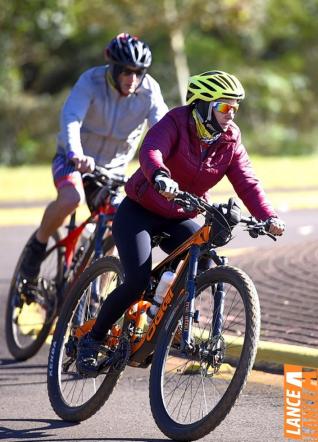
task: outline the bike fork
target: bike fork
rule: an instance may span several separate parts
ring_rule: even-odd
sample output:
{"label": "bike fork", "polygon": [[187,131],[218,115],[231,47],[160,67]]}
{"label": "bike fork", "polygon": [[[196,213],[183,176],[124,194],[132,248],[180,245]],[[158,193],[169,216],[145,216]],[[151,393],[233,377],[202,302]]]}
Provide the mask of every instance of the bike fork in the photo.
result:
{"label": "bike fork", "polygon": [[[223,318],[224,308],[224,302],[225,296],[224,285],[223,281],[216,284],[216,290],[214,294],[214,299],[213,322],[213,327],[212,334],[213,338],[221,335],[223,324],[224,316]],[[227,258],[223,257],[218,257],[219,261],[219,265],[225,265],[227,262]]]}
{"label": "bike fork", "polygon": [[[109,218],[106,214],[101,213],[99,216],[96,231],[94,249],[94,253],[93,262],[103,256],[103,240]],[[92,284],[91,299],[91,314],[94,315],[96,314],[96,309],[99,303],[100,297],[100,283],[101,277],[99,276],[94,280]]]}
{"label": "bike fork", "polygon": [[99,214],[98,223],[97,223],[95,239],[94,260],[99,258],[103,256],[103,237],[106,230],[107,216],[108,215],[101,213],[103,214]]}
{"label": "bike fork", "polygon": [[[195,279],[197,275],[198,263],[200,252],[200,247],[197,245],[192,245],[190,249],[189,267],[186,288],[186,301],[184,306],[182,330],[182,341],[181,346],[182,352],[192,348],[191,337],[193,322],[198,321],[199,312],[195,310],[194,303],[196,290]],[[222,331],[224,318],[223,319],[225,294],[223,281],[216,284],[216,290],[214,294],[214,302],[213,321],[212,338],[220,336]],[[217,265],[225,265],[228,260],[224,257],[218,257]]]}
{"label": "bike fork", "polygon": [[193,323],[195,319],[197,314],[194,309],[195,291],[195,279],[197,275],[198,263],[199,256],[200,252],[200,245],[192,245],[189,252],[189,265],[187,281],[186,286],[186,299],[184,307],[183,317],[182,332],[182,337],[181,350],[184,351],[191,349],[192,345],[191,340],[191,334]]}

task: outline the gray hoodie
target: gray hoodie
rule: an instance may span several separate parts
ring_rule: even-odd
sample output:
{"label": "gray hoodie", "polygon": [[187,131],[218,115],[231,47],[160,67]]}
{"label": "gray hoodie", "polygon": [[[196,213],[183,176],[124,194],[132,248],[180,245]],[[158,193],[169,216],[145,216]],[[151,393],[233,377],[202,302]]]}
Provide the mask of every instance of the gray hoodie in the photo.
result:
{"label": "gray hoodie", "polygon": [[148,73],[144,78],[142,84],[135,93],[128,96],[122,96],[110,83],[105,76],[110,66],[98,66],[85,71],[76,82],[63,106],[60,119],[60,131],[58,135],[58,142],[57,153],[64,153],[73,152],[94,157],[96,163],[105,167],[119,174],[124,174],[127,164],[133,157],[136,151],[146,121],[150,128],[163,117],[168,110],[160,91],[159,85]]}

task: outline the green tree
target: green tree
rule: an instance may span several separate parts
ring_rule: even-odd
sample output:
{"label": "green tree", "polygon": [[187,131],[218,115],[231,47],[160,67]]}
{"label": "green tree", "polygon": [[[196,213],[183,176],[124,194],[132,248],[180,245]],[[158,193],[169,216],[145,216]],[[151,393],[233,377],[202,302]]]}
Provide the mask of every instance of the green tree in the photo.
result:
{"label": "green tree", "polygon": [[71,86],[85,69],[103,63],[103,46],[116,34],[123,31],[138,35],[150,44],[153,54],[153,63],[150,72],[159,82],[170,107],[184,102],[187,76],[216,67],[238,75],[246,89],[247,99],[243,102],[237,119],[244,132],[244,138],[249,150],[264,154],[273,154],[317,152],[317,130],[316,125],[318,108],[312,104],[317,101],[318,89],[316,74],[318,54],[316,27],[318,15],[318,0],[216,0],[212,3],[195,0],[160,0],[156,2],[124,0],[23,0],[0,1],[1,52],[0,67],[0,134],[1,138],[0,161],[10,163],[48,161],[55,151],[55,137],[58,129],[59,111],[63,101]]}

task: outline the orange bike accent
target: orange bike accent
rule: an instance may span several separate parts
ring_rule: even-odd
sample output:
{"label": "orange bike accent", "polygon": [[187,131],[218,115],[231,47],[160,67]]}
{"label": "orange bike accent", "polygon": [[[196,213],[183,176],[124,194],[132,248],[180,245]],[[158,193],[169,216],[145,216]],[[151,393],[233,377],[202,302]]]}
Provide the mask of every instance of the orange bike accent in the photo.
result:
{"label": "orange bike accent", "polygon": [[204,225],[187,240],[183,243],[173,252],[162,261],[158,266],[163,267],[165,266],[167,262],[169,262],[190,248],[190,246],[194,244],[199,245],[201,245],[207,242],[208,242],[210,236],[211,226],[209,225]]}
{"label": "orange bike accent", "polygon": [[201,245],[205,243],[209,240],[211,228],[212,227],[208,225],[204,225],[191,237],[192,239],[192,244]]}
{"label": "orange bike accent", "polygon": [[111,348],[117,346],[119,342],[119,336],[121,335],[122,331],[121,327],[117,324],[114,324],[112,327],[110,336],[108,337],[106,341],[106,345]]}
{"label": "orange bike accent", "polygon": [[142,300],[136,303],[135,303],[131,306],[126,314],[126,318],[129,320],[133,320],[136,324],[136,328],[142,328],[139,326],[144,325],[140,323],[144,321],[143,320],[142,316],[144,312],[145,314],[147,310],[151,305],[151,303],[146,301]]}
{"label": "orange bike accent", "polygon": [[80,338],[87,334],[87,333],[91,331],[92,328],[96,321],[96,319],[91,319],[87,321],[86,321],[83,325],[76,328],[75,331],[75,336],[78,338]]}

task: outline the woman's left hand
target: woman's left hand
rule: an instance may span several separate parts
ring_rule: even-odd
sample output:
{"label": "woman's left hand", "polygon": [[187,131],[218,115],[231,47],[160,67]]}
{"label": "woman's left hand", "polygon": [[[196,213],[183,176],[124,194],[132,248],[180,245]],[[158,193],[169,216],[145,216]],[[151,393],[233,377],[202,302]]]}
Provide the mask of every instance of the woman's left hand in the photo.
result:
{"label": "woman's left hand", "polygon": [[285,230],[285,222],[279,218],[276,218],[272,217],[268,219],[269,229],[269,233],[276,236],[281,236]]}

